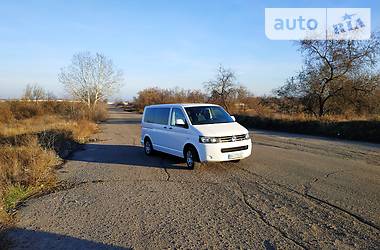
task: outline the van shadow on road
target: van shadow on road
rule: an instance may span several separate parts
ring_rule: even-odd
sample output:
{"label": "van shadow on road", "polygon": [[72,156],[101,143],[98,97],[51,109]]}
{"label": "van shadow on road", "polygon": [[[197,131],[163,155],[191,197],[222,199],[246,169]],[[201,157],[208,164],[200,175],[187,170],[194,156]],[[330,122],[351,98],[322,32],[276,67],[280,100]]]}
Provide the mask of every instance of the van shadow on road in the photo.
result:
{"label": "van shadow on road", "polygon": [[132,125],[137,124],[135,125],[141,124],[141,119],[137,118],[133,119],[132,118],[127,120],[128,119],[114,118],[110,118],[105,121],[101,123],[104,124],[130,124]]}
{"label": "van shadow on road", "polygon": [[119,164],[128,166],[139,167],[168,168],[166,169],[181,169],[185,170],[188,169],[183,159],[178,157],[176,157],[155,151],[155,155],[151,156],[147,156],[144,152],[143,147],[139,146],[131,145],[118,145],[96,144],[85,144],[83,148],[72,155],[69,159],[70,160],[85,162],[99,163],[110,164]]}
{"label": "van shadow on road", "polygon": [[[87,240],[64,235],[47,232],[15,228],[9,231],[4,244],[9,246],[10,248],[14,247],[22,249],[76,249],[113,250],[117,250],[128,249],[126,248],[118,247],[110,245]],[[13,235],[16,235],[24,239],[21,243],[21,246],[17,245],[14,246],[12,240],[11,240]],[[34,245],[29,245],[31,241]],[[8,244],[7,241],[10,241]],[[26,244],[26,246],[23,245]]]}

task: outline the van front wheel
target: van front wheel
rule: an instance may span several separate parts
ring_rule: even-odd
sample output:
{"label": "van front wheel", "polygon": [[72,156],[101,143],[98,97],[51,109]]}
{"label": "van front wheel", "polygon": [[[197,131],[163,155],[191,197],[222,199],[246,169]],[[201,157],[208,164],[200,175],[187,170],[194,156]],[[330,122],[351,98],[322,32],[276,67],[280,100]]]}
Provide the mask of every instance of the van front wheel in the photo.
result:
{"label": "van front wheel", "polygon": [[195,149],[191,147],[188,147],[185,152],[185,158],[187,166],[190,169],[194,169],[195,165],[196,166],[198,159],[198,155]]}

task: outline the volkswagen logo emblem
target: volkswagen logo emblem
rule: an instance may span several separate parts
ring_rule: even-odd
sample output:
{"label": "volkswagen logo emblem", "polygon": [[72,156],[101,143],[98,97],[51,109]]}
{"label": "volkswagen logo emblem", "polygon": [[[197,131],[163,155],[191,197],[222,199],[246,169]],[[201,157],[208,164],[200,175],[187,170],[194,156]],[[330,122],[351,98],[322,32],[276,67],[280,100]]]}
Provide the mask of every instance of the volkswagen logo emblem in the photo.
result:
{"label": "volkswagen logo emblem", "polygon": [[236,136],[234,136],[236,135],[232,136],[232,142],[235,142],[236,140]]}

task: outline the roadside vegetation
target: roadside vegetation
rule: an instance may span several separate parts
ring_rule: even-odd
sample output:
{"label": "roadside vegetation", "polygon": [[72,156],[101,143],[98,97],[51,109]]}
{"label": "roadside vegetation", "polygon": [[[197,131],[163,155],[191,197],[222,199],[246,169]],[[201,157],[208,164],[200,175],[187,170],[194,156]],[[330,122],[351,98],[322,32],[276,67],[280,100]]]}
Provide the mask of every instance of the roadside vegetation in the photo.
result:
{"label": "roadside vegetation", "polygon": [[95,122],[106,119],[107,111],[104,104],[98,105],[95,110],[89,111],[85,105],[79,102],[26,100],[18,101],[0,102],[0,217],[1,221],[6,222],[18,203],[31,195],[54,186],[56,181],[54,169],[61,164],[63,159],[69,155],[76,147],[80,143],[85,142],[91,135],[97,131],[97,126]]}
{"label": "roadside vegetation", "polygon": [[36,83],[27,85],[21,99],[16,101],[10,101],[0,102],[0,222],[0,226],[6,224],[19,203],[32,195],[53,187],[56,183],[55,170],[69,154],[75,150],[78,144],[86,142],[98,129],[97,122],[105,120],[108,114],[105,100],[117,91],[122,80],[122,72],[116,69],[112,61],[103,55],[98,53],[94,55],[88,52],[82,52],[74,55],[70,64],[58,73],[58,78],[73,100],[67,101],[57,100],[54,94],[46,91]]}
{"label": "roadside vegetation", "polygon": [[[336,104],[339,108],[339,112],[326,114],[320,117],[306,111],[304,106],[301,100],[272,96],[256,97],[240,88],[240,93],[229,100],[229,105],[227,110],[236,117],[237,121],[247,127],[252,128],[313,135],[326,136],[344,139],[357,140],[380,143],[380,90],[375,91],[369,95],[365,105],[362,105],[359,110],[354,107],[355,102],[351,105],[340,106]],[[146,105],[165,103],[215,103],[223,106],[224,105],[205,93],[199,90],[186,90],[177,88],[171,89],[149,88],[139,92],[133,103],[129,103],[126,110],[132,111],[131,106],[141,113]]]}
{"label": "roadside vegetation", "polygon": [[46,91],[37,84],[28,84],[20,100],[8,101],[0,101],[0,245],[5,247],[8,243],[2,233],[13,223],[12,219],[19,203],[32,196],[50,190],[57,185],[55,171],[72,152],[76,149],[79,144],[87,142],[98,129],[97,123],[107,119],[108,113],[106,100],[121,87],[122,72],[116,68],[111,60],[99,53],[94,54],[83,52],[74,55],[69,65],[61,69],[58,78],[71,99],[66,101],[57,99],[54,93]]}

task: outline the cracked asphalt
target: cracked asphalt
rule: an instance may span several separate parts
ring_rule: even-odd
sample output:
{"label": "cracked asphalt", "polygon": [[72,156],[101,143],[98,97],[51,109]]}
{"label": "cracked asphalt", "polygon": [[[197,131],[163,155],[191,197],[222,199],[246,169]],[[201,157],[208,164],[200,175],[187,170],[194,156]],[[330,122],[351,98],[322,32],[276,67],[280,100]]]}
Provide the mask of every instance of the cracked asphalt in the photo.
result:
{"label": "cracked asphalt", "polygon": [[139,142],[141,116],[112,109],[110,119],[103,124],[98,142],[85,145],[81,150],[77,151],[58,173],[61,187],[54,192],[28,200],[18,212],[16,227],[7,233],[11,249],[109,249],[194,248],[198,249],[215,248],[274,249],[334,248],[341,249],[375,249],[380,247],[380,149],[379,145],[334,140],[273,132],[253,131],[253,155],[239,163],[224,163],[204,164],[193,170],[187,170],[184,161],[161,153],[151,157],[145,156]]}

